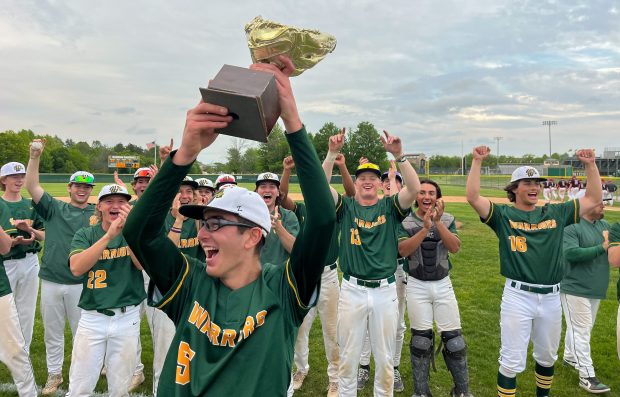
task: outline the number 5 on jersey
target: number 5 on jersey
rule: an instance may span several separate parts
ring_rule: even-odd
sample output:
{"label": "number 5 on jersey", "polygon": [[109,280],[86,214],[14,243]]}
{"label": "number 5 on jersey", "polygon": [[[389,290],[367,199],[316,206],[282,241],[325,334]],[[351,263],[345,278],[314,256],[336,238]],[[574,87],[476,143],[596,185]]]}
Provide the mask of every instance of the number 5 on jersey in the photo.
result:
{"label": "number 5 on jersey", "polygon": [[187,342],[181,341],[179,345],[178,352],[177,360],[176,377],[176,383],[182,385],[187,385],[190,381],[190,362],[193,358],[196,353],[192,350]]}

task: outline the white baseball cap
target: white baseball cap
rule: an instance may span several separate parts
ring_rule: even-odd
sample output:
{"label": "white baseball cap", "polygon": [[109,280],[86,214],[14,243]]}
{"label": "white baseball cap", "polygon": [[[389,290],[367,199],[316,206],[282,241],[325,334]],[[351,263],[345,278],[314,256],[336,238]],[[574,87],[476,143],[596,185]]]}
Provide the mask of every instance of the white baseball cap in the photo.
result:
{"label": "white baseball cap", "polygon": [[199,189],[201,187],[203,187],[210,188],[214,190],[215,190],[213,182],[210,179],[206,178],[199,178],[195,180],[198,184]]}
{"label": "white baseball cap", "polygon": [[185,176],[182,182],[181,181],[181,185],[185,185],[190,186],[194,189],[196,189],[198,188],[198,184],[197,182],[193,180],[193,178],[189,176]]}
{"label": "white baseball cap", "polygon": [[236,215],[246,220],[253,222],[263,229],[263,235],[267,236],[271,229],[271,217],[267,206],[262,198],[257,193],[241,187],[236,186],[232,186],[218,191],[208,205],[184,205],[179,208],[179,212],[183,215],[195,219],[204,220],[204,213],[214,210],[219,210]]}
{"label": "white baseball cap", "polygon": [[100,201],[104,198],[108,196],[115,195],[119,195],[123,196],[127,198],[127,200],[131,200],[132,196],[128,192],[127,188],[120,185],[114,184],[104,185],[98,196],[98,201]]}
{"label": "white baseball cap", "polygon": [[216,188],[217,189],[221,189],[222,185],[231,184],[235,185],[237,184],[236,180],[234,176],[229,174],[223,174],[217,177],[215,184]]}
{"label": "white baseball cap", "polygon": [[73,174],[72,174],[68,183],[86,184],[91,186],[95,186],[94,181],[94,177],[91,173],[83,171],[78,171]]}
{"label": "white baseball cap", "polygon": [[9,162],[1,167],[0,172],[0,177],[3,177],[12,175],[25,174],[26,172],[26,168],[22,163],[16,162]]}
{"label": "white baseball cap", "polygon": [[270,172],[266,172],[258,175],[256,182],[255,183],[257,187],[261,182],[268,181],[276,183],[277,186],[280,186],[280,182],[277,174],[275,174]]}
{"label": "white baseball cap", "polygon": [[546,178],[541,177],[537,169],[533,167],[529,166],[523,166],[516,169],[513,173],[510,181],[511,183],[516,182],[520,180],[527,179],[532,179],[540,181],[546,181]]}

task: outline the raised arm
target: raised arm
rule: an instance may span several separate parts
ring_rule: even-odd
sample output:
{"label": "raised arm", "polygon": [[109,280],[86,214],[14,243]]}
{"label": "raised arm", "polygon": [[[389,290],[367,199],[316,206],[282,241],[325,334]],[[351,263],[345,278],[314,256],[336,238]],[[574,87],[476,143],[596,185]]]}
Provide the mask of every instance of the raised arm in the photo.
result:
{"label": "raised arm", "polygon": [[197,106],[187,112],[186,123],[180,148],[176,152],[172,152],[159,171],[156,178],[153,178],[140,200],[138,200],[127,219],[123,232],[125,238],[137,259],[162,294],[166,294],[184,269],[185,259],[175,245],[167,236],[164,226],[166,216],[179,189],[181,182],[188,172],[201,150],[211,145],[217,137],[216,129],[225,128],[232,119],[226,108],[200,101]]}
{"label": "raised arm", "polygon": [[354,197],[356,192],[354,183],[346,165],[346,161],[345,156],[340,152],[336,157],[334,162],[337,166],[339,168],[340,174],[342,178],[342,183],[345,191],[345,195],[349,197]]}
{"label": "raised arm", "polygon": [[[322,164],[322,167],[328,184],[330,183],[332,175],[334,163],[338,155],[344,144],[345,140],[345,129],[343,128],[340,133],[330,137],[328,143],[328,152],[325,159]],[[333,187],[329,186],[329,187],[334,203],[336,203],[338,199],[338,193]]]}
{"label": "raised arm", "polygon": [[398,194],[398,200],[401,208],[409,208],[415,200],[420,189],[420,182],[417,173],[410,162],[405,158],[403,156],[403,152],[401,139],[398,137],[390,134],[384,130],[385,137],[380,137],[386,151],[392,154],[396,160],[400,169],[401,174],[403,178],[404,186]]}
{"label": "raised arm", "polygon": [[38,204],[45,192],[39,181],[39,174],[40,158],[46,141],[39,139],[34,139],[30,144],[30,155],[25,178],[25,185],[34,203]]}
{"label": "raised arm", "polygon": [[283,171],[282,176],[280,182],[280,193],[281,201],[280,205],[284,208],[289,210],[294,211],[296,205],[292,199],[288,196],[289,192],[289,182],[292,169],[295,165],[292,156],[288,156],[283,159]]}
{"label": "raised arm", "polygon": [[583,164],[584,164],[586,176],[586,187],[585,195],[580,199],[579,206],[580,211],[579,215],[581,216],[591,211],[591,210],[602,202],[602,185],[600,182],[600,174],[595,161],[595,152],[591,149],[581,149],[576,152],[576,155]]}
{"label": "raised arm", "polygon": [[483,161],[490,153],[490,148],[486,146],[479,146],[473,149],[473,157],[471,166],[466,185],[466,196],[468,202],[478,214],[481,218],[486,219],[489,215],[491,207],[491,202],[486,198],[480,195],[480,182],[481,166]]}

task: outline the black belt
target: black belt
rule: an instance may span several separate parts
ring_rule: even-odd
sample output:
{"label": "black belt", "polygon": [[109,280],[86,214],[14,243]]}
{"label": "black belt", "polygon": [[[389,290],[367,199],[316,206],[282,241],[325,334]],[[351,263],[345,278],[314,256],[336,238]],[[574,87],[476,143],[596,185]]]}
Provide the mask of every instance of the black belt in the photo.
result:
{"label": "black belt", "polygon": [[28,253],[37,253],[35,252],[28,251],[28,252],[17,254],[14,255],[9,257],[5,257],[4,260],[14,260],[21,259],[25,258]]}
{"label": "black belt", "polygon": [[392,275],[386,279],[372,280],[365,280],[354,277],[344,273],[343,278],[350,282],[350,278],[354,278],[357,285],[362,286],[369,288],[377,288],[381,286],[381,284],[384,280],[389,284],[394,283],[395,281],[395,275]]}
{"label": "black belt", "polygon": [[[97,309],[96,311],[107,316],[113,316],[116,314],[113,310],[105,309]],[[120,308],[121,313],[125,313],[126,312],[128,307],[136,306],[134,305],[129,305],[131,306],[126,306],[118,308],[119,310]]]}
{"label": "black belt", "polygon": [[527,285],[525,285],[521,283],[519,284],[515,281],[511,281],[510,286],[517,289],[524,291],[536,293],[541,294],[547,294],[555,292],[556,288],[559,290],[559,287],[555,286],[543,287],[538,287]]}
{"label": "black belt", "polygon": [[327,268],[323,271],[333,270],[337,268],[337,262],[334,262],[334,263],[328,266],[325,267]]}

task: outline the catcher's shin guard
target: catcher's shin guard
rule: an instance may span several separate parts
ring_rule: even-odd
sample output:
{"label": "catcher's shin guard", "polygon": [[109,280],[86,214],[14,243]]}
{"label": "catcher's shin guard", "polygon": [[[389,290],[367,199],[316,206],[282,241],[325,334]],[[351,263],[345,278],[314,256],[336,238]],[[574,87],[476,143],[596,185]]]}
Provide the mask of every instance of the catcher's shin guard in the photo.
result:
{"label": "catcher's shin guard", "polygon": [[460,329],[459,330],[447,331],[442,332],[441,336],[444,347],[442,353],[448,369],[452,375],[455,387],[453,394],[457,396],[469,396],[468,373],[467,360],[466,345]]}
{"label": "catcher's shin guard", "polygon": [[414,397],[432,397],[429,385],[429,377],[431,357],[433,352],[434,340],[433,329],[425,330],[421,330],[411,329],[412,335],[410,346],[410,352],[414,385]]}

